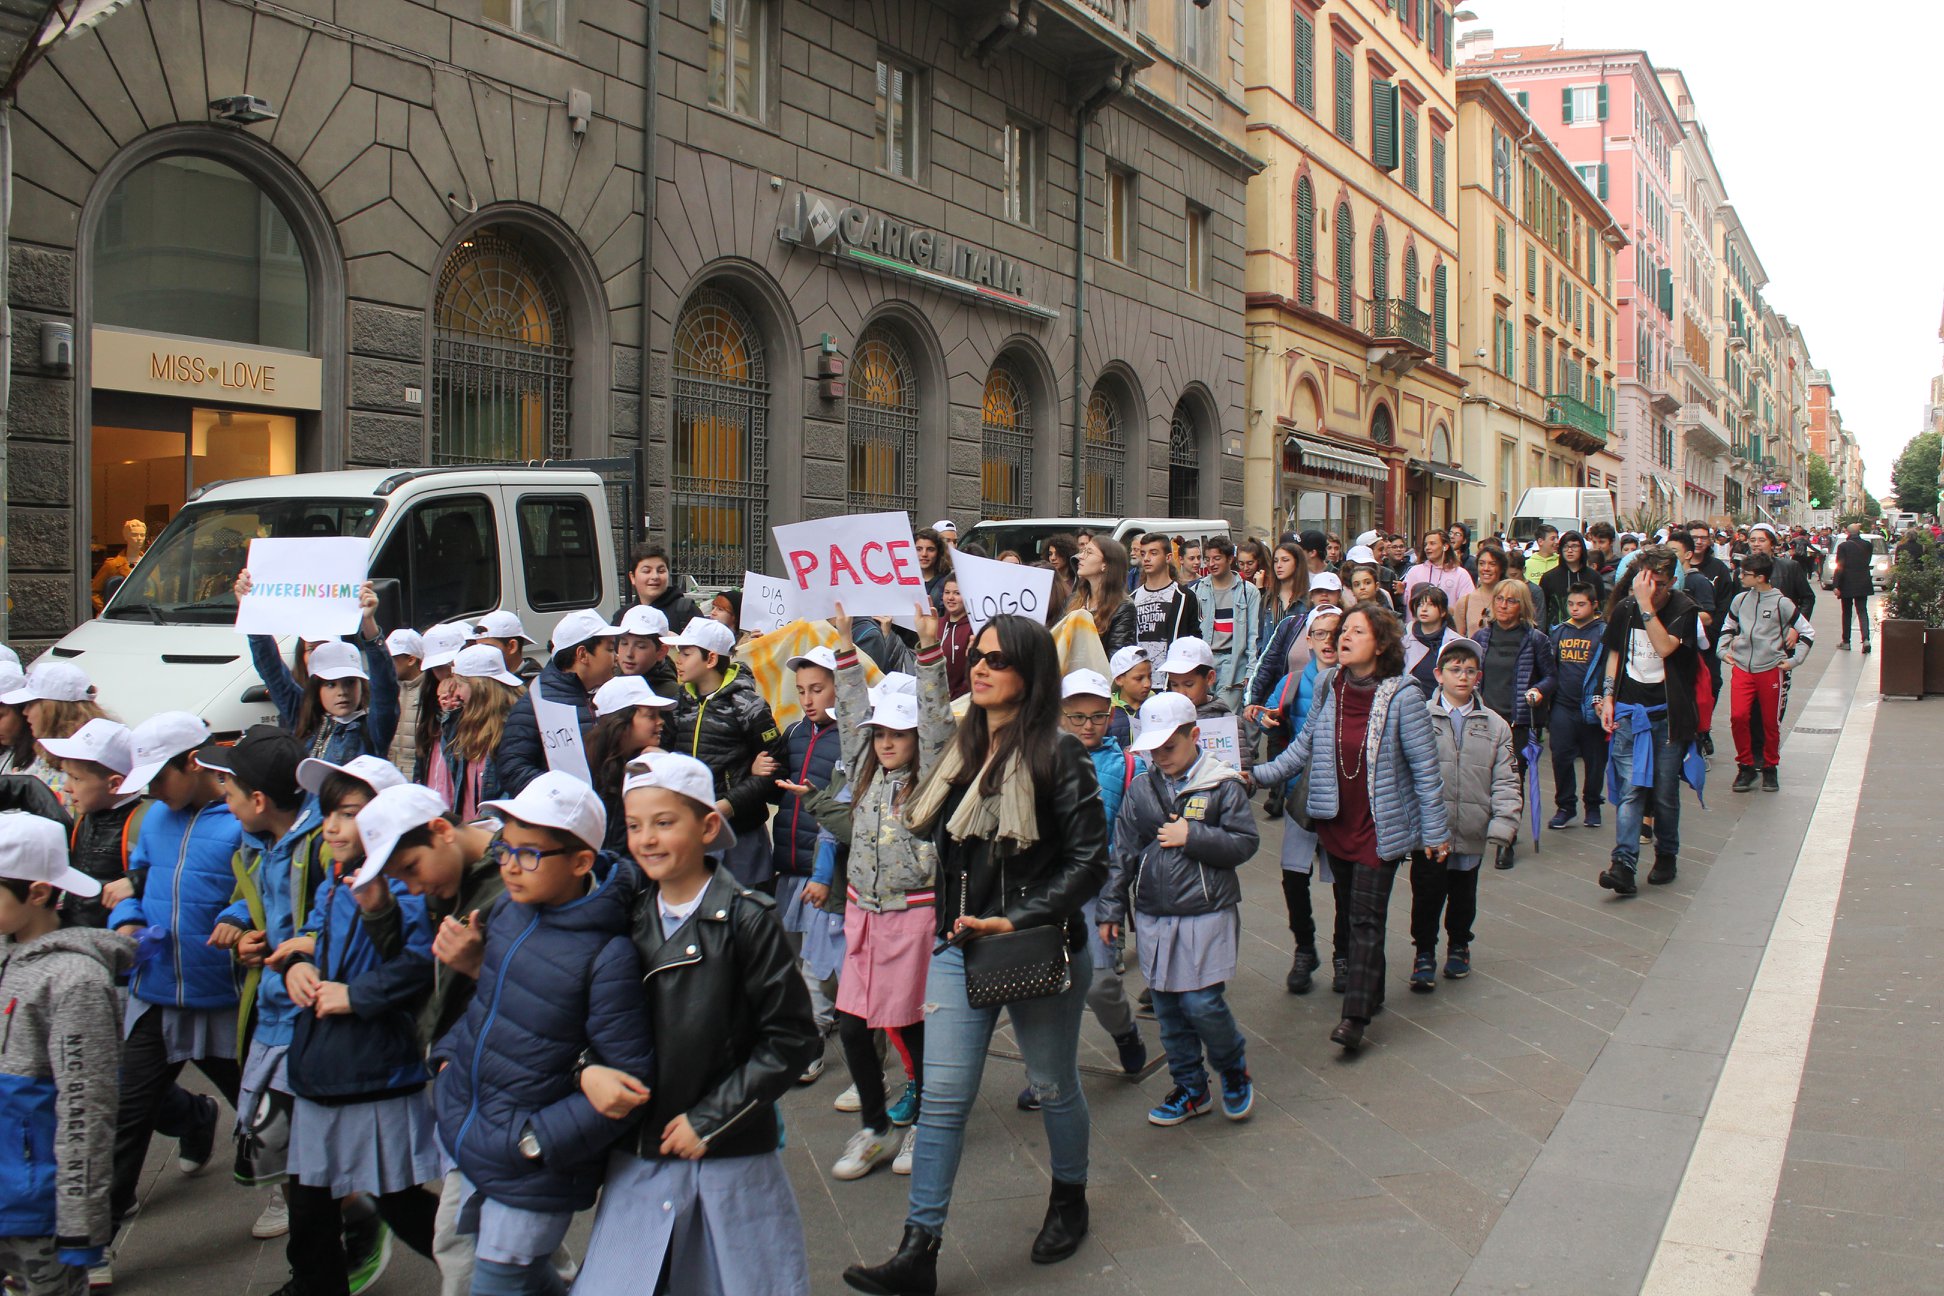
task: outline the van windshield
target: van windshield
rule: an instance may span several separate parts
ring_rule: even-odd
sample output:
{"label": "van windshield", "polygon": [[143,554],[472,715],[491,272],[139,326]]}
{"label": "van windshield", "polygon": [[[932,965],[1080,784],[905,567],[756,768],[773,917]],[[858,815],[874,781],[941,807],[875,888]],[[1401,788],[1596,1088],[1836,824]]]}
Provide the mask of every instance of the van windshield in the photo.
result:
{"label": "van windshield", "polygon": [[1048,538],[1062,534],[1074,537],[1082,523],[1048,523],[982,522],[977,524],[962,537],[962,543],[975,543],[984,549],[988,557],[998,559],[1009,550],[1016,552],[1025,564],[1038,563],[1044,555],[1044,543]]}
{"label": "van windshield", "polygon": [[1584,530],[1578,518],[1557,517],[1521,516],[1512,520],[1507,531],[1508,538],[1523,545],[1528,545],[1537,540],[1540,528],[1549,523],[1557,528],[1562,535],[1568,531]]}
{"label": "van windshield", "polygon": [[261,537],[285,538],[370,536],[386,504],[377,499],[278,499],[212,501],[188,504],[171,520],[131,573],[107,600],[102,616],[161,624],[231,624],[236,616],[235,579],[245,565],[250,539]]}

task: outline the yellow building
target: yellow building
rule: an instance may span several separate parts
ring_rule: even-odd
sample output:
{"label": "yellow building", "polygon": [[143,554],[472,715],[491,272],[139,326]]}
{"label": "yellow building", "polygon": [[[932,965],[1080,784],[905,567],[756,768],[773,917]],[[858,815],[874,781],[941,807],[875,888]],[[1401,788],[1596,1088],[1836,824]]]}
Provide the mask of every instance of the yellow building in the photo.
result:
{"label": "yellow building", "polygon": [[1372,526],[1412,532],[1458,519],[1454,467],[1462,381],[1455,366],[1458,258],[1452,10],[1444,0],[1401,0],[1387,5],[1336,0],[1247,0],[1245,71],[1251,152],[1267,162],[1248,190],[1249,425],[1246,432],[1245,515],[1252,530],[1269,533],[1314,526],[1350,537]]}
{"label": "yellow building", "polygon": [[1615,402],[1613,260],[1628,242],[1606,207],[1505,88],[1486,73],[1464,73],[1457,78],[1458,215],[1461,234],[1458,333],[1465,390],[1460,464],[1481,483],[1462,487],[1460,509],[1487,531],[1508,527],[1523,490],[1540,486],[1604,485],[1618,463],[1606,450]]}

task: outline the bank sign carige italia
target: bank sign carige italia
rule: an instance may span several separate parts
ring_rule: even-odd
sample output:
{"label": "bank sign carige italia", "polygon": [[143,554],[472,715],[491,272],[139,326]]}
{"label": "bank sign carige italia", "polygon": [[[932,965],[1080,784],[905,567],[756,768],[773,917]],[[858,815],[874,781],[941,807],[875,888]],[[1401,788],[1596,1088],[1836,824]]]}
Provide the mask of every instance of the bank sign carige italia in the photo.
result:
{"label": "bank sign carige italia", "polygon": [[860,206],[840,204],[801,190],[786,204],[778,239],[896,277],[911,279],[998,307],[1043,319],[1057,319],[1060,311],[1032,300],[1027,294],[1026,270],[1018,261],[928,228],[910,224]]}

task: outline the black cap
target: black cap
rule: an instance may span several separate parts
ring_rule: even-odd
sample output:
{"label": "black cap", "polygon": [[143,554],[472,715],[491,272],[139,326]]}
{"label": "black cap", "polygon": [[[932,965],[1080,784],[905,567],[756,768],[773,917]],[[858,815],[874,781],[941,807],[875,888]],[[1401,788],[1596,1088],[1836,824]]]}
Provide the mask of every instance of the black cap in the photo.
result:
{"label": "black cap", "polygon": [[1310,553],[1321,556],[1327,553],[1327,536],[1320,530],[1310,529],[1302,532],[1299,539],[1300,546]]}
{"label": "black cap", "polygon": [[293,801],[301,792],[296,770],[306,754],[304,745],[291,733],[275,725],[259,724],[248,728],[233,746],[207,745],[200,750],[195,759],[203,767],[235,775],[252,789],[280,801]]}

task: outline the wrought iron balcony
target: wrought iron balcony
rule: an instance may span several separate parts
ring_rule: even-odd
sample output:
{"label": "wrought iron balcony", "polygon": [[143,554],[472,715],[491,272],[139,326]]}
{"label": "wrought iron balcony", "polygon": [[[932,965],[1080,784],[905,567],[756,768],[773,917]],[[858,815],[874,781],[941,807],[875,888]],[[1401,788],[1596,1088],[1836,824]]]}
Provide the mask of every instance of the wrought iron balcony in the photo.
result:
{"label": "wrought iron balcony", "polygon": [[966,40],[979,59],[989,59],[1010,45],[1033,46],[1067,70],[1070,77],[1086,90],[1117,64],[1132,72],[1150,65],[1155,59],[1140,45],[1133,0],[999,0],[944,0],[945,7],[961,19]]}
{"label": "wrought iron balcony", "polygon": [[1608,436],[1606,417],[1601,411],[1576,397],[1564,394],[1550,394],[1546,399],[1546,424],[1561,444],[1583,453],[1592,453],[1606,446]]}
{"label": "wrought iron balcony", "polygon": [[1367,303],[1366,332],[1374,339],[1400,339],[1428,353],[1431,348],[1431,314],[1402,299],[1377,299]]}

